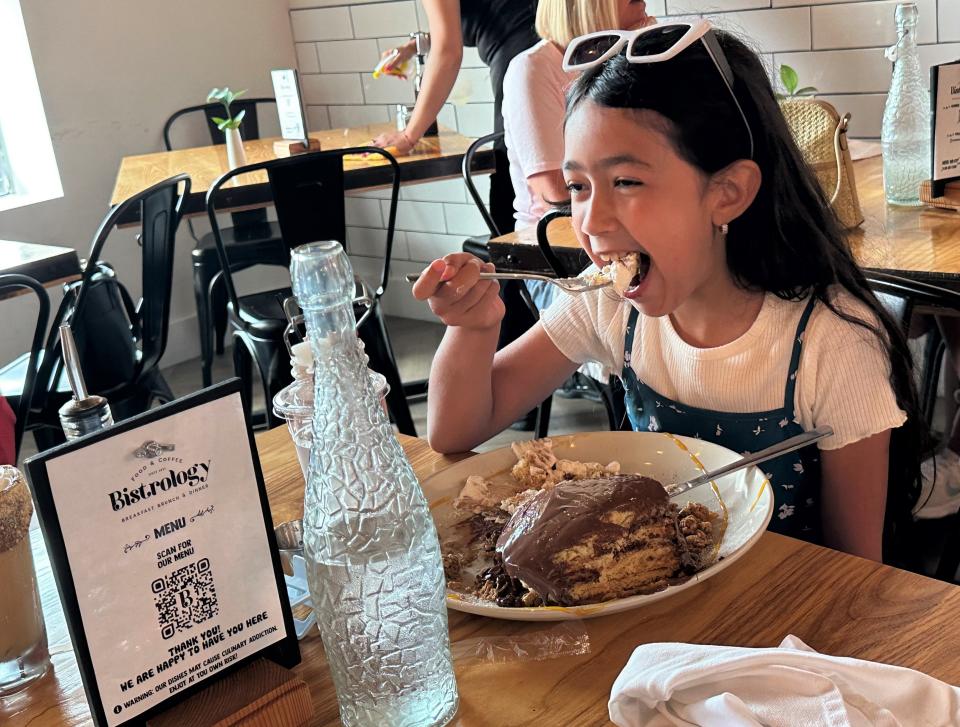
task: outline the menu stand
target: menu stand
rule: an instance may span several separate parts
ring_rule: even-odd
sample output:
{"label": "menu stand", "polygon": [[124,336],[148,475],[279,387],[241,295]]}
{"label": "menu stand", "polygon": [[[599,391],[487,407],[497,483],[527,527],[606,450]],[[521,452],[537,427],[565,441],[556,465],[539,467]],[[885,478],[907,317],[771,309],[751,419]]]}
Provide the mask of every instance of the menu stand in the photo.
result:
{"label": "menu stand", "polygon": [[[25,465],[92,717],[96,727],[182,726],[298,727],[310,721],[314,709],[307,686],[289,670],[301,660],[273,530],[267,497],[239,380],[232,379],[29,458]],[[131,613],[143,616],[124,623],[124,642],[117,645],[116,624]]]}
{"label": "menu stand", "polygon": [[299,727],[310,722],[315,714],[308,685],[289,670],[261,657],[237,671],[217,681],[189,698],[147,721],[147,727]]}
{"label": "menu stand", "polygon": [[932,188],[933,186],[931,180],[926,180],[921,183],[920,198],[923,203],[939,208],[960,211],[960,182],[947,182],[943,190],[942,196],[933,196]]}

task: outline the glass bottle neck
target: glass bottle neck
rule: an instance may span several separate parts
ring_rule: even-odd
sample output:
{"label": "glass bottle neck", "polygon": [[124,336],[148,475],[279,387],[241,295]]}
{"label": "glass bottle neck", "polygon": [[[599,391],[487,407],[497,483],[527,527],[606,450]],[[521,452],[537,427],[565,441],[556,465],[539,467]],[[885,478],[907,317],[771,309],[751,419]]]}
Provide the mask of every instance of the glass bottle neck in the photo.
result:
{"label": "glass bottle neck", "polygon": [[360,355],[354,325],[355,321],[352,303],[320,310],[304,310],[303,314],[314,359],[313,368],[315,373],[331,365],[340,366],[346,361]]}

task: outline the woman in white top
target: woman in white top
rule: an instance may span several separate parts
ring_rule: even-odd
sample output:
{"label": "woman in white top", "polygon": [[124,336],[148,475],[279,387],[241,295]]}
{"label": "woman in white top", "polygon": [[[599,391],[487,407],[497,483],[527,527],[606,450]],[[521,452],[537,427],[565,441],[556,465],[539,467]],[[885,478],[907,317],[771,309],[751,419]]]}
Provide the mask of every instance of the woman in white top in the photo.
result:
{"label": "woman in white top", "polygon": [[830,426],[834,433],[816,445],[765,463],[776,505],[770,529],[876,560],[894,556],[895,539],[910,533],[911,511],[919,492],[919,455],[924,437],[909,352],[900,329],[873,296],[849,251],[844,234],[790,134],[759,57],[737,38],[700,21],[663,23],[637,31],[576,40],[568,47],[569,68],[586,67],[572,88],[566,117],[564,173],[578,240],[595,263],[633,258],[635,265],[616,296],[608,290],[558,298],[533,328],[504,350],[494,351],[503,308],[494,281],[480,280],[481,262],[461,252],[433,262],[414,286],[414,296],[427,301],[449,328],[430,369],[429,444],[439,451],[464,451],[489,438],[540,400],[584,362],[592,359],[619,373],[626,391],[625,405],[634,428],[695,436],[740,451],[753,451],[814,427]]}
{"label": "woman in white top", "polygon": [[566,91],[578,74],[564,71],[562,65],[564,50],[573,38],[597,31],[615,28],[632,29],[652,23],[654,19],[646,14],[646,3],[642,0],[540,0],[537,7],[536,29],[541,41],[512,59],[504,78],[503,114],[505,138],[515,196],[516,230],[534,226],[553,203],[568,199],[561,170],[564,149],[563,130]]}

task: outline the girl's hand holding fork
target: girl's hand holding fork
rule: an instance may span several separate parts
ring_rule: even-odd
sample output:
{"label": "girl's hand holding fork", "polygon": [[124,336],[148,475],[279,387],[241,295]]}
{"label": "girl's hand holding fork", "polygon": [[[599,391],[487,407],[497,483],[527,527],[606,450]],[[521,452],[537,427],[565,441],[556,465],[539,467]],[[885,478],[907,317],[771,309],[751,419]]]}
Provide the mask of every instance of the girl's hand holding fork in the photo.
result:
{"label": "girl's hand holding fork", "polygon": [[480,280],[480,272],[495,272],[494,264],[484,262],[468,253],[452,253],[434,261],[423,271],[411,290],[415,298],[427,301],[434,314],[447,326],[486,331],[498,329],[505,312],[503,303],[499,296],[499,283],[495,280]]}

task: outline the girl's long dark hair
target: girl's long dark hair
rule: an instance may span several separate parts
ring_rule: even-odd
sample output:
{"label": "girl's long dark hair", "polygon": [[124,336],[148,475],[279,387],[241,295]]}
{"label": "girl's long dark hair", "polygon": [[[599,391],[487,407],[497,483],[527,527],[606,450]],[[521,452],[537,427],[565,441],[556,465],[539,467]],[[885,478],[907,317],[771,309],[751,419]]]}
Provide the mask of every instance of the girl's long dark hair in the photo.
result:
{"label": "girl's long dark hair", "polygon": [[[803,159],[784,118],[762,63],[753,51],[731,34],[713,30],[735,76],[734,89],[753,135],[753,158],[762,172],[762,182],[754,202],[742,216],[730,223],[727,238],[727,264],[739,286],[750,289],[771,292],[784,299],[797,300],[811,294],[839,317],[875,332],[892,361],[890,380],[899,406],[908,414],[906,424],[892,431],[884,536],[884,560],[901,560],[912,519],[911,512],[920,494],[919,465],[929,435],[920,412],[911,356],[902,330],[875,297],[848,248],[844,232],[813,173]],[[699,43],[666,62],[633,65],[621,54],[586,72],[575,82],[568,95],[567,116],[585,99],[605,107],[653,111],[665,120],[657,130],[667,134],[679,156],[709,176],[741,158],[750,158],[749,139],[745,125],[714,63]],[[838,284],[872,311],[880,326],[839,310],[829,299],[828,288]]]}

